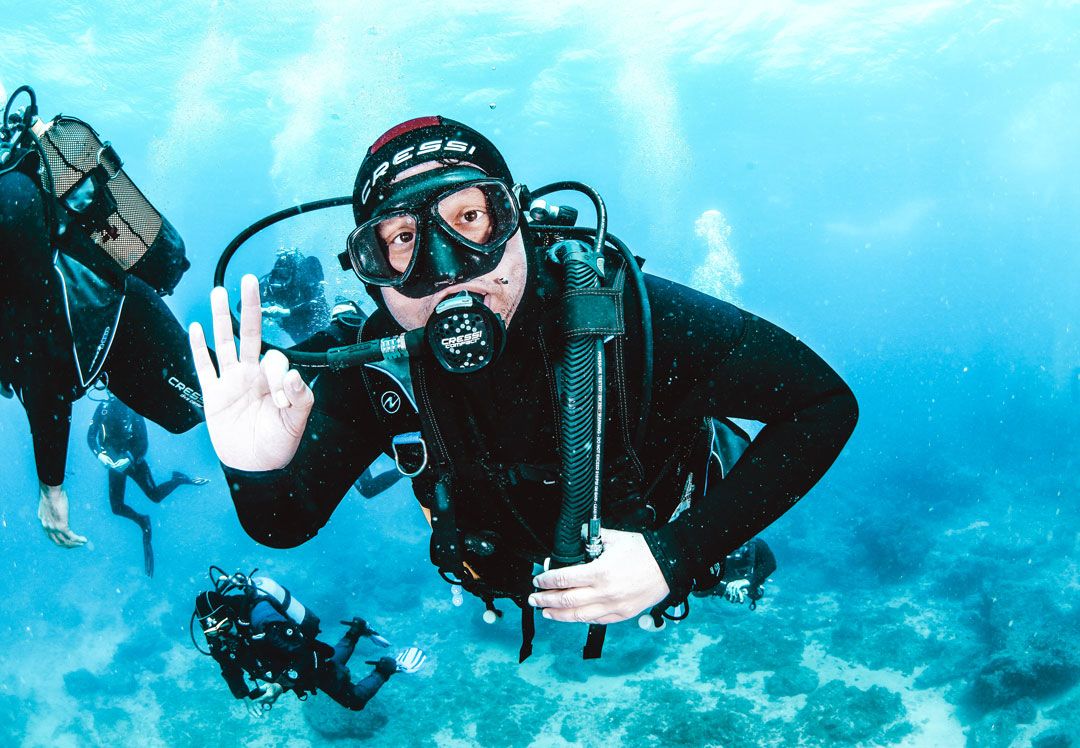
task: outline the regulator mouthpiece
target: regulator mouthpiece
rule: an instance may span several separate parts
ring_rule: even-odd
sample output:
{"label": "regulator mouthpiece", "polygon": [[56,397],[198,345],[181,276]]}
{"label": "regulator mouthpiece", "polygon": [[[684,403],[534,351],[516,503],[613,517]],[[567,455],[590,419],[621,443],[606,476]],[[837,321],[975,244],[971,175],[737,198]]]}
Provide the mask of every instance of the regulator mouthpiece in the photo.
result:
{"label": "regulator mouthpiece", "polygon": [[480,295],[468,292],[463,292],[444,300],[437,306],[425,329],[425,337],[432,353],[442,367],[451,373],[469,373],[479,370],[498,358],[505,346],[505,327],[500,317],[485,305]]}

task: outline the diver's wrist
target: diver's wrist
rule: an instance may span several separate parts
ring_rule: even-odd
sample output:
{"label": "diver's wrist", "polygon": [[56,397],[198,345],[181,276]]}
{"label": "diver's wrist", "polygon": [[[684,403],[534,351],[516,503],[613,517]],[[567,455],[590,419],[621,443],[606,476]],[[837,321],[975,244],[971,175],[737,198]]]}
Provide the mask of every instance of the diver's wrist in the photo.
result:
{"label": "diver's wrist", "polygon": [[42,496],[51,499],[58,498],[64,494],[63,484],[53,486],[40,481],[39,482],[39,491]]}

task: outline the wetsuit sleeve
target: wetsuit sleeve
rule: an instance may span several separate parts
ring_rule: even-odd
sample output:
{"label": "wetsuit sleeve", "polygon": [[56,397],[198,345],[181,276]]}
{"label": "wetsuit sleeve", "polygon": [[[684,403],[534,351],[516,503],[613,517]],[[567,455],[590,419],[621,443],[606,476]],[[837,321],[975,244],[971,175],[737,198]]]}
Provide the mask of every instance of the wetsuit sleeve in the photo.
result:
{"label": "wetsuit sleeve", "polygon": [[72,388],[72,369],[70,336],[62,319],[43,200],[37,184],[22,172],[11,171],[0,176],[0,276],[3,280],[4,297],[0,309],[0,357],[25,408],[31,431],[38,478],[44,484],[56,486],[63,484],[70,427]]}
{"label": "wetsuit sleeve", "polygon": [[221,673],[233,696],[238,699],[248,698],[252,689],[248,686],[243,669],[235,659],[230,659],[224,650],[218,647],[211,646],[211,654],[220,667]]}
{"label": "wetsuit sleeve", "polygon": [[96,411],[90,423],[87,434],[87,441],[89,449],[93,454],[97,455],[105,451],[104,442],[104,433],[100,416],[101,411],[100,406]]}
{"label": "wetsuit sleeve", "polygon": [[[274,548],[288,548],[298,546],[313,537],[323,527],[357,478],[378,456],[383,436],[360,376],[346,377],[349,372],[340,374],[324,373],[316,380],[315,391],[316,402],[297,453],[285,469],[257,473],[233,470],[223,466],[240,523],[247,533],[258,542]],[[329,410],[342,415],[348,420],[329,415]]]}
{"label": "wetsuit sleeve", "polygon": [[41,482],[50,486],[61,486],[64,480],[72,407],[70,402],[59,393],[53,392],[48,387],[28,386],[23,392],[23,400],[30,426],[38,477]]}
{"label": "wetsuit sleeve", "polygon": [[672,599],[679,599],[691,589],[694,577],[767,527],[795,504],[818,481],[835,460],[854,429],[858,411],[854,395],[836,372],[800,340],[765,320],[720,301],[675,284],[655,284],[654,325],[656,329],[657,359],[673,363],[660,376],[679,377],[678,395],[680,412],[704,416],[745,418],[766,424],[724,480],[712,482],[702,500],[662,527],[644,535],[672,591]]}

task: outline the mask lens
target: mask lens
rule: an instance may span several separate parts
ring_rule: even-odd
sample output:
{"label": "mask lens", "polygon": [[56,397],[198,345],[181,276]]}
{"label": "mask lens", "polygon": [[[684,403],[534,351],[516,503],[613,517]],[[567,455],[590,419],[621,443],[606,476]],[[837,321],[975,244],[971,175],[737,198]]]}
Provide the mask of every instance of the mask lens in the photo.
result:
{"label": "mask lens", "polygon": [[395,285],[406,275],[414,261],[417,242],[417,222],[415,217],[408,213],[398,213],[373,219],[356,228],[350,235],[348,242],[349,255],[355,271],[363,281],[379,285]]}
{"label": "mask lens", "polygon": [[[401,287],[417,262],[417,252],[429,251],[417,246],[421,233],[427,234],[433,230],[443,233],[469,251],[488,256],[501,249],[518,228],[519,218],[515,201],[508,187],[501,182],[489,180],[468,182],[418,202],[414,209],[403,209],[371,219],[355,229],[348,238],[348,253],[353,269],[364,282],[379,286]],[[417,217],[423,216],[423,226]]]}
{"label": "mask lens", "polygon": [[471,249],[485,253],[490,252],[502,246],[517,228],[517,214],[511,194],[504,184],[497,182],[485,182],[463,186],[440,197],[434,211],[442,226]]}

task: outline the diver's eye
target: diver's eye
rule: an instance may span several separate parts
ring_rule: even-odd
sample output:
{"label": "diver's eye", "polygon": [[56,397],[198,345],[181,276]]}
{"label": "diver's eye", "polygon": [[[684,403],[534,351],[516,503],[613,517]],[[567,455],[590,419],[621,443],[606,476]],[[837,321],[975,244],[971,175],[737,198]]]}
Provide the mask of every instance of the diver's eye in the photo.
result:
{"label": "diver's eye", "polygon": [[486,213],[484,211],[477,209],[471,209],[464,212],[461,217],[461,221],[467,223],[472,223],[479,220],[484,217],[486,217]]}
{"label": "diver's eye", "polygon": [[415,234],[411,231],[401,231],[392,237],[388,242],[388,246],[392,248],[401,248],[405,245],[411,244],[414,239]]}

